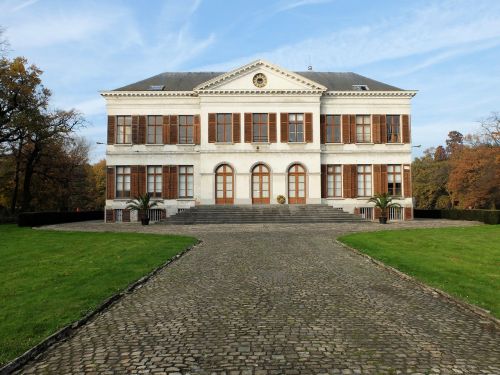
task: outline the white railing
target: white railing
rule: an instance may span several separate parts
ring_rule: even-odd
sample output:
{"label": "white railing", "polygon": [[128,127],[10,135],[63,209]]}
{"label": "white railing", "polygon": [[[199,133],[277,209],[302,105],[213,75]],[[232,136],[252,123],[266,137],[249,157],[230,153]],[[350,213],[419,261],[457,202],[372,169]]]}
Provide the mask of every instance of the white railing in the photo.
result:
{"label": "white railing", "polygon": [[164,210],[160,209],[149,209],[148,211],[148,215],[150,219],[150,222],[158,222],[162,220]]}
{"label": "white railing", "polygon": [[400,207],[390,207],[389,210],[389,218],[387,218],[391,221],[402,221],[403,219],[403,209]]}
{"label": "white railing", "polygon": [[368,220],[373,220],[373,207],[361,207],[360,210],[360,214],[363,219]]}
{"label": "white railing", "polygon": [[122,222],[123,220],[123,210],[121,209],[115,209],[114,212],[115,218],[115,222]]}

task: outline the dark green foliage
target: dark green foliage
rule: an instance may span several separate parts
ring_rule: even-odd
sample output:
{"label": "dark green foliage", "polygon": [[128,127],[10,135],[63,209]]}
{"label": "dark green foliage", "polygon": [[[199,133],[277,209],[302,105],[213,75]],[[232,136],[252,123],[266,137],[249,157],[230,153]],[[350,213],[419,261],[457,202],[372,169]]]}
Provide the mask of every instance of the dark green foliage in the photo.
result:
{"label": "dark green foliage", "polygon": [[459,220],[477,221],[482,222],[486,224],[500,224],[500,210],[482,210],[478,209],[472,210],[462,210],[458,209],[446,210],[428,210],[414,209],[414,218],[427,218]]}

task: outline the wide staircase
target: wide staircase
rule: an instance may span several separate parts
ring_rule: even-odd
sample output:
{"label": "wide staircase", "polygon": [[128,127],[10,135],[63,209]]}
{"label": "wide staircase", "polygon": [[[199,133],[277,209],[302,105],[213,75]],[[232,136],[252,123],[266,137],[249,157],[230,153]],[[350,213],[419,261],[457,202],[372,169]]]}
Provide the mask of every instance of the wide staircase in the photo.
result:
{"label": "wide staircase", "polygon": [[330,206],[317,204],[319,205],[202,205],[193,207],[180,212],[163,220],[164,223],[169,224],[185,225],[192,224],[215,224],[260,223],[324,223],[347,222],[359,222],[364,220],[359,216],[347,213],[339,209],[335,209]]}

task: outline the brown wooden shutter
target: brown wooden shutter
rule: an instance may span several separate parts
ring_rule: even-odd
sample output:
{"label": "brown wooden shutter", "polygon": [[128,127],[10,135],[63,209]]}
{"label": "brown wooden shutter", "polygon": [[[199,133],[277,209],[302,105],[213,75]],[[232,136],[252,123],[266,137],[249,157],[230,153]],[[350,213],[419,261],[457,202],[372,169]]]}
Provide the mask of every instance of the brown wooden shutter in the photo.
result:
{"label": "brown wooden shutter", "polygon": [[381,143],[387,143],[387,132],[386,115],[380,115],[380,137]]}
{"label": "brown wooden shutter", "polygon": [[374,209],[374,219],[378,219],[381,215],[382,213],[380,208],[376,207]]}
{"label": "brown wooden shutter", "polygon": [[108,116],[107,127],[107,144],[114,144],[115,142],[115,127],[116,117],[114,116]]}
{"label": "brown wooden shutter", "polygon": [[216,114],[214,113],[209,113],[208,116],[208,142],[211,143],[215,143],[216,139]]}
{"label": "brown wooden shutter", "polygon": [[129,209],[126,209],[122,210],[122,222],[130,222],[130,211]]}
{"label": "brown wooden shutter", "polygon": [[382,164],[381,167],[381,193],[388,193],[388,179],[387,166],[386,164]]}
{"label": "brown wooden shutter", "polygon": [[407,220],[412,220],[413,218],[413,211],[412,207],[404,207],[404,219]]}
{"label": "brown wooden shutter", "polygon": [[280,138],[282,143],[287,143],[288,141],[288,113],[280,113],[280,130],[281,134]]}
{"label": "brown wooden shutter", "polygon": [[350,115],[350,143],[356,143],[356,116],[354,115]]}
{"label": "brown wooden shutter", "polygon": [[169,199],[169,195],[170,177],[170,166],[166,165],[163,166],[162,183],[162,197],[165,199]]}
{"label": "brown wooden shutter", "polygon": [[350,116],[348,115],[342,115],[342,143],[346,144],[349,143],[350,143],[350,125],[349,127]]}
{"label": "brown wooden shutter", "polygon": [[139,116],[134,115],[133,117],[132,115],[132,144],[138,144],[139,142],[138,136],[139,128]]}
{"label": "brown wooden shutter", "polygon": [[276,113],[269,113],[269,142],[272,143],[276,143],[277,141],[277,122]]}
{"label": "brown wooden shutter", "polygon": [[170,144],[170,116],[166,115],[167,116],[163,116],[163,144]]}
{"label": "brown wooden shutter", "polygon": [[244,139],[245,143],[251,143],[252,141],[252,113],[245,113],[244,116]]}
{"label": "brown wooden shutter", "polygon": [[177,199],[178,197],[178,173],[177,171],[178,167],[174,165],[170,166],[170,185],[169,189],[170,195],[170,199]]}
{"label": "brown wooden shutter", "polygon": [[411,166],[408,164],[404,164],[403,167],[403,181],[404,197],[412,197],[411,175]]}
{"label": "brown wooden shutter", "polygon": [[381,173],[381,165],[379,164],[374,164],[373,167],[373,183],[374,195],[382,193],[381,192],[381,185],[382,187],[381,178],[382,178]]}
{"label": "brown wooden shutter", "polygon": [[346,198],[352,198],[354,197],[353,192],[353,166],[355,167],[355,165],[353,165],[346,164],[344,165],[343,166],[343,197]]}
{"label": "brown wooden shutter", "polygon": [[355,209],[354,207],[354,214],[356,215],[360,215],[360,208],[356,207]]}
{"label": "brown wooden shutter", "polygon": [[241,141],[241,121],[240,123],[241,114],[239,113],[234,113],[232,114],[233,138],[233,143],[240,143]]}
{"label": "brown wooden shutter", "polygon": [[194,142],[196,145],[200,145],[201,143],[201,132],[200,117],[199,115],[195,115],[194,118]]}
{"label": "brown wooden shutter", "polygon": [[139,120],[138,137],[138,144],[146,144],[146,134],[147,134],[146,130],[146,126],[147,120],[146,116],[139,116]]}
{"label": "brown wooden shutter", "polygon": [[311,113],[305,113],[305,139],[306,143],[312,143],[313,141],[313,114]]}
{"label": "brown wooden shutter", "polygon": [[131,189],[130,193],[132,198],[138,197],[139,193],[139,189],[138,166],[134,165],[130,167],[131,173]]}
{"label": "brown wooden shutter", "polygon": [[147,189],[146,188],[146,166],[142,165],[141,165],[139,166],[138,167],[138,172],[137,176],[138,180],[138,191],[139,195],[143,195],[146,194]]}
{"label": "brown wooden shutter", "polygon": [[351,166],[350,164],[351,172],[351,197],[355,198],[356,196],[357,198],[357,165],[352,164]]}
{"label": "brown wooden shutter", "polygon": [[178,116],[176,115],[171,115],[170,118],[170,144],[177,144],[178,142]]}
{"label": "brown wooden shutter", "polygon": [[108,166],[107,169],[107,182],[106,187],[107,185],[106,194],[106,198],[109,199],[114,199],[115,197],[115,167],[113,166]]}
{"label": "brown wooden shutter", "polygon": [[327,198],[328,194],[327,179],[327,166],[326,164],[322,164],[321,167],[321,197],[323,198]]}
{"label": "brown wooden shutter", "polygon": [[372,135],[373,143],[378,144],[382,143],[381,142],[380,133],[380,115],[372,115]]}
{"label": "brown wooden shutter", "polygon": [[106,215],[106,217],[105,221],[110,223],[114,222],[114,210],[112,209],[106,209],[105,213]]}
{"label": "brown wooden shutter", "polygon": [[402,115],[402,142],[405,143],[410,143],[410,122],[409,115]]}
{"label": "brown wooden shutter", "polygon": [[322,114],[320,116],[320,142],[321,144],[325,144],[326,142],[326,115]]}

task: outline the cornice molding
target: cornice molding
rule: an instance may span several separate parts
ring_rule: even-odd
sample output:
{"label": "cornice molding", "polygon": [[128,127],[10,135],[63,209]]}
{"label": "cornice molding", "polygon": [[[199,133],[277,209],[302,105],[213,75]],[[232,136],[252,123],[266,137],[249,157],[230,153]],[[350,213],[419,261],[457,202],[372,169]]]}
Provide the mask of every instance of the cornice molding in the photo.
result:
{"label": "cornice molding", "polygon": [[198,91],[199,96],[206,95],[214,96],[219,95],[250,95],[254,96],[269,95],[294,96],[301,95],[310,95],[321,96],[324,91],[318,90],[306,90],[308,89],[300,90],[293,89],[285,90],[264,90],[260,89],[250,90],[235,90],[204,90]]}
{"label": "cornice molding", "polygon": [[328,91],[323,93],[324,96],[367,96],[396,97],[414,97],[418,92],[414,90],[404,90],[402,91]]}
{"label": "cornice molding", "polygon": [[162,97],[166,96],[171,97],[194,97],[198,96],[196,92],[190,91],[104,91],[100,92],[101,96],[106,97]]}

